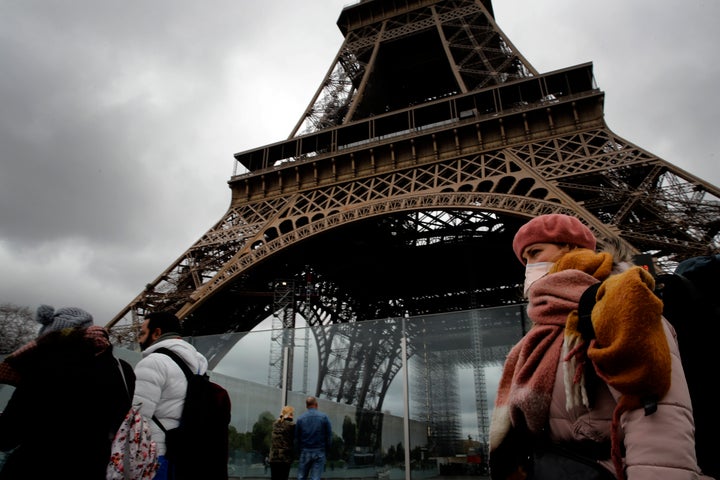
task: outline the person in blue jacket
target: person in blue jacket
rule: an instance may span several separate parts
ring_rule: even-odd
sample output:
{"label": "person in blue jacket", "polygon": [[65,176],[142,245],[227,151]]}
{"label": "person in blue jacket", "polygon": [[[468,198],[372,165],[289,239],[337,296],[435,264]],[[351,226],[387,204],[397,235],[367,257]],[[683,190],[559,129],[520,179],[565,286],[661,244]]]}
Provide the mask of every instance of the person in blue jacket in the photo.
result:
{"label": "person in blue jacket", "polygon": [[316,397],[310,396],[306,398],[306,411],[296,420],[295,437],[297,448],[300,453],[297,480],[320,480],[326,463],[326,454],[330,448],[332,437],[332,427],[328,416],[318,410],[318,403]]}

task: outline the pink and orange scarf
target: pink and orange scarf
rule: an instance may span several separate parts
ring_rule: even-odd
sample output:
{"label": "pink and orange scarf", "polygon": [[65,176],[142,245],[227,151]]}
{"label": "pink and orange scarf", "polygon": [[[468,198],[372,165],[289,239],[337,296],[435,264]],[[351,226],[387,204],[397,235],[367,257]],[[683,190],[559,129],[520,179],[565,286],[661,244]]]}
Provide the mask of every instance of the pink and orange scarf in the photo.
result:
{"label": "pink and orange scarf", "polygon": [[[546,428],[558,364],[565,361],[566,408],[582,404],[589,407],[583,372],[586,361],[591,361],[599,377],[623,394],[614,414],[612,454],[616,469],[622,479],[622,462],[617,432],[620,413],[639,404],[638,399],[650,391],[662,397],[669,387],[670,371],[670,354],[661,323],[662,304],[652,293],[652,277],[638,266],[612,277],[613,257],[607,253],[598,253],[585,249],[576,249],[563,256],[554,266],[548,275],[535,282],[529,290],[528,314],[533,322],[533,327],[509,353],[501,377],[490,429],[490,449],[491,465],[503,464],[505,452],[515,450],[502,443],[517,437],[515,428],[526,430],[532,435],[539,435]],[[581,295],[588,287],[605,280],[596,295],[597,302],[591,316],[596,340],[584,339],[578,330],[577,306]],[[524,478],[522,474],[518,476],[509,473],[506,478]],[[648,352],[657,362],[647,362]],[[505,465],[503,471],[515,471]]]}

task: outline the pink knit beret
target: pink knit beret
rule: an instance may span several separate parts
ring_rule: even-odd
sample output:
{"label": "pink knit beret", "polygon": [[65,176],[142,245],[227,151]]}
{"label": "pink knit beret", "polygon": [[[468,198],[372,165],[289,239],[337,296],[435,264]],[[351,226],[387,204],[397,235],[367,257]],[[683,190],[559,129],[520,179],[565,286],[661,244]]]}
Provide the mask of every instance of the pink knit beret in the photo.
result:
{"label": "pink knit beret", "polygon": [[521,227],[516,234],[513,241],[513,249],[520,262],[524,264],[522,254],[525,248],[536,243],[548,243],[569,244],[579,247],[594,250],[596,246],[596,240],[592,232],[584,224],[574,217],[562,214],[549,214],[536,217]]}

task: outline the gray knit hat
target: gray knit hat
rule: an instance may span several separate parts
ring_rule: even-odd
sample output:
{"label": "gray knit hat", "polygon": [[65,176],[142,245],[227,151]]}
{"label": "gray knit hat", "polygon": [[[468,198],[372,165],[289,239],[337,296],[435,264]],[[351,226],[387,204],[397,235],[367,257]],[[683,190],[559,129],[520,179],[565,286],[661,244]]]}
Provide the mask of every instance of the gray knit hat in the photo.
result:
{"label": "gray knit hat", "polygon": [[60,330],[66,328],[86,328],[93,325],[93,316],[84,310],[76,307],[67,307],[61,308],[55,311],[53,306],[46,305],[42,305],[37,309],[36,316],[36,321],[42,325],[37,337],[56,330]]}

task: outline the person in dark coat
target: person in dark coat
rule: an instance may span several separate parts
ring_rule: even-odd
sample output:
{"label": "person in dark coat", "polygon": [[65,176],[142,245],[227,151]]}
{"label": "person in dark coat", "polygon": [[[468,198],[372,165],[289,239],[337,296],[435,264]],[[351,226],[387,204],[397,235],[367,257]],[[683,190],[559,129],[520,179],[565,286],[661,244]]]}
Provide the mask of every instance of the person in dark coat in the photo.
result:
{"label": "person in dark coat", "polygon": [[130,406],[135,382],[132,366],[114,356],[106,328],[93,325],[92,315],[79,308],[61,308],[56,311],[50,306],[42,305],[37,312],[37,320],[43,325],[37,338],[11,354],[0,365],[0,383],[12,385],[15,389],[0,417],[0,450],[10,452],[0,472],[0,479],[69,478],[76,480],[104,480],[110,454],[111,442]]}
{"label": "person in dark coat", "polygon": [[294,412],[294,408],[290,406],[284,406],[279,417],[273,424],[271,436],[271,446],[269,456],[269,461],[271,472],[271,480],[288,480],[291,466],[294,459],[294,450],[293,446],[295,433]]}

